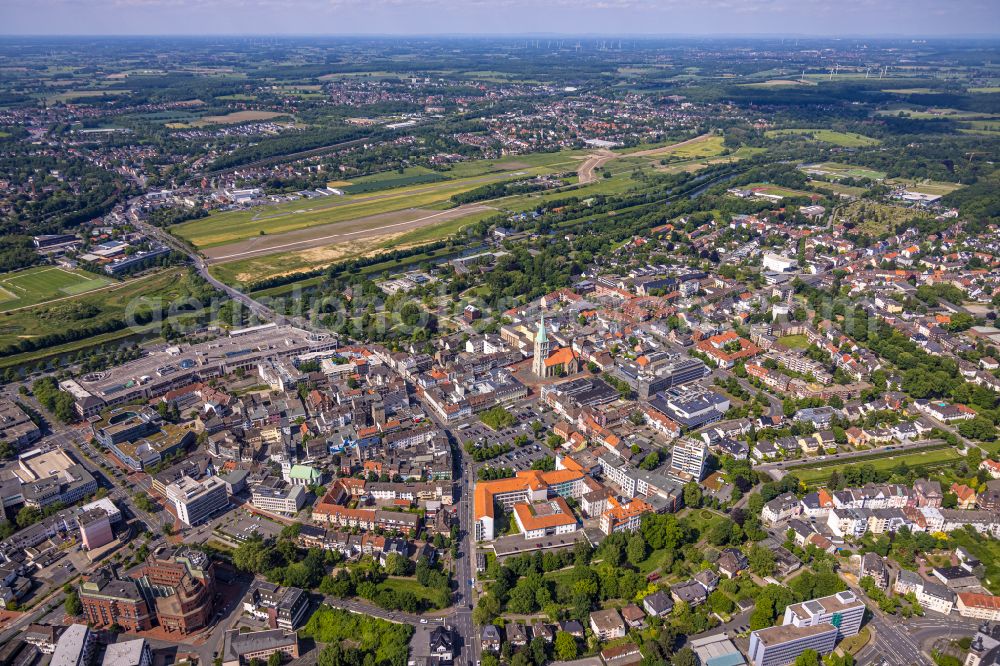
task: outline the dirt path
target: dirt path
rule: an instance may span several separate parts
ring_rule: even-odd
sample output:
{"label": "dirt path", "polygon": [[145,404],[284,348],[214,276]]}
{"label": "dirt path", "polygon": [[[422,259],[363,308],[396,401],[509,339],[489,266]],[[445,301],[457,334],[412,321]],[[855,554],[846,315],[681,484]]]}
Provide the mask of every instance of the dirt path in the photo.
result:
{"label": "dirt path", "polygon": [[221,246],[206,249],[202,252],[211,265],[294,250],[302,250],[334,244],[342,241],[409,231],[492,209],[488,206],[480,204],[466,204],[449,210],[437,211],[415,208],[389,212],[272,235],[260,236]]}
{"label": "dirt path", "polygon": [[578,167],[578,184],[588,184],[597,180],[596,171],[604,166],[608,162],[621,157],[654,157],[662,154],[666,154],[680,147],[690,144],[704,141],[714,134],[708,133],[675,144],[629,153],[622,154],[603,149],[592,154]]}
{"label": "dirt path", "polygon": [[602,150],[589,156],[580,166],[578,170],[578,184],[588,184],[593,182],[597,179],[595,173],[598,168],[602,167],[605,163],[618,157],[618,155],[608,150]]}

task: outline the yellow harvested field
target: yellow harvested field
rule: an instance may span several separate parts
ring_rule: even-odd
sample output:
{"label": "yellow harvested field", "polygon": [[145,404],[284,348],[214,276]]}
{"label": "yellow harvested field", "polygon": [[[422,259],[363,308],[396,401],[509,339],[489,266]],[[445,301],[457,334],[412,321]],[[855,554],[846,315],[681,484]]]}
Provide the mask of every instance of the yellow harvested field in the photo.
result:
{"label": "yellow harvested field", "polygon": [[220,116],[206,116],[189,123],[168,123],[166,126],[174,129],[183,128],[202,127],[211,125],[232,124],[247,122],[270,120],[279,117],[288,116],[287,113],[264,111],[239,111]]}

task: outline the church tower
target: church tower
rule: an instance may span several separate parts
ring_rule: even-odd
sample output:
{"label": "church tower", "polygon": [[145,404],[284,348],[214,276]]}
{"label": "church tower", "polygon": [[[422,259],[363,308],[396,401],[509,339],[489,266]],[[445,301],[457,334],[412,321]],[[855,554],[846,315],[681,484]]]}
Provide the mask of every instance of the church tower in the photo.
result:
{"label": "church tower", "polygon": [[536,335],[534,339],[533,358],[532,368],[535,375],[539,377],[545,377],[545,362],[550,353],[550,344],[545,329],[543,313],[540,321]]}

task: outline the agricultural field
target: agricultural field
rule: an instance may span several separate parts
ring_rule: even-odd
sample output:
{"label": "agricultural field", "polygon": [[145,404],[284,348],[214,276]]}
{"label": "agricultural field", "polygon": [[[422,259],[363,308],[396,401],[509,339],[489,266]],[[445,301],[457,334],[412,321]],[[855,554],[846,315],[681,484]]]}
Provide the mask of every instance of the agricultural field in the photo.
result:
{"label": "agricultural field", "polygon": [[111,279],[81,270],[71,270],[58,267],[46,266],[26,269],[6,274],[0,275],[0,313],[34,305],[57,299],[78,295],[104,287],[112,283]]}
{"label": "agricultural field", "polygon": [[258,111],[237,111],[221,116],[205,116],[188,123],[168,123],[167,126],[173,129],[183,129],[204,127],[213,125],[234,124],[249,122],[270,120],[281,117],[288,117],[287,113],[280,112]]}
{"label": "agricultural field", "polygon": [[744,87],[751,88],[775,88],[788,87],[811,86],[817,85],[815,81],[796,79],[770,79],[766,81],[744,84],[740,84]]}
{"label": "agricultural field", "polygon": [[968,111],[950,108],[934,108],[920,109],[909,107],[895,107],[878,111],[876,115],[887,116],[899,116],[919,120],[949,119],[954,120],[966,120],[987,119],[995,117],[987,113]]}
{"label": "agricultural field", "polygon": [[848,148],[880,145],[880,141],[876,139],[852,132],[843,132],[825,129],[782,129],[765,132],[767,137],[771,137],[787,135],[801,135],[822,142]]}
{"label": "agricultural field", "polygon": [[911,88],[882,89],[882,92],[886,93],[903,95],[926,94],[939,94],[941,91],[926,87],[915,87]]}
{"label": "agricultural field", "polygon": [[801,165],[799,168],[807,174],[823,176],[829,178],[865,178],[879,181],[885,179],[886,173],[871,169],[835,162],[826,162],[822,163]]}

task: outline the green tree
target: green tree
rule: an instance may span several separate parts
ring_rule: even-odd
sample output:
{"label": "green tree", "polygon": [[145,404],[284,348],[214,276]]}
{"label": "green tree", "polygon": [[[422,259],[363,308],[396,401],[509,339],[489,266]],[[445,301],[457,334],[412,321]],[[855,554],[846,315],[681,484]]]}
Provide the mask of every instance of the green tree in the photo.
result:
{"label": "green tree", "polygon": [[647,544],[641,533],[637,533],[630,537],[626,549],[626,556],[630,564],[637,566],[646,559],[647,553]]}
{"label": "green tree", "polygon": [[775,557],[772,551],[762,546],[756,545],[749,550],[747,556],[750,570],[759,576],[769,576],[773,574],[775,570]]}
{"label": "green tree", "polygon": [[794,666],[821,666],[819,655],[815,650],[807,649],[799,655],[794,662]]}
{"label": "green tree", "polygon": [[685,506],[693,508],[700,507],[702,499],[702,492],[697,482],[692,481],[686,484],[685,484],[683,493]]}
{"label": "green tree", "polygon": [[74,617],[79,616],[83,610],[77,589],[73,589],[66,597],[64,604],[64,609],[67,614]]}
{"label": "green tree", "polygon": [[685,646],[672,656],[671,663],[672,666],[699,666],[699,660],[697,656],[690,647]]}
{"label": "green tree", "polygon": [[563,631],[557,631],[554,641],[555,656],[561,661],[568,661],[576,659],[578,654],[576,638],[571,634]]}
{"label": "green tree", "polygon": [[477,625],[483,626],[490,623],[499,615],[500,607],[498,600],[493,594],[487,594],[479,598],[478,602],[473,612],[473,618]]}

